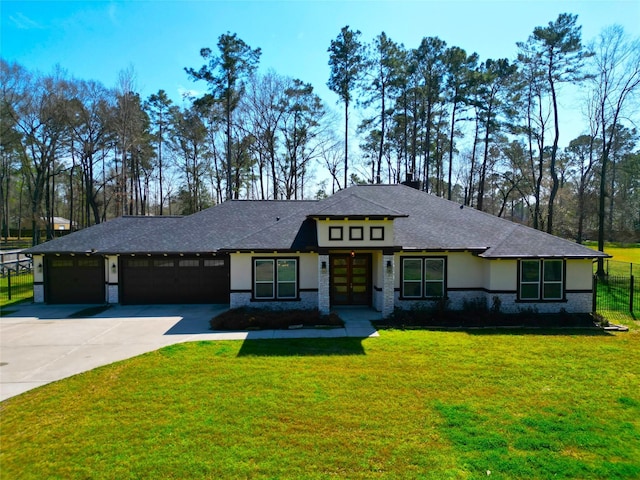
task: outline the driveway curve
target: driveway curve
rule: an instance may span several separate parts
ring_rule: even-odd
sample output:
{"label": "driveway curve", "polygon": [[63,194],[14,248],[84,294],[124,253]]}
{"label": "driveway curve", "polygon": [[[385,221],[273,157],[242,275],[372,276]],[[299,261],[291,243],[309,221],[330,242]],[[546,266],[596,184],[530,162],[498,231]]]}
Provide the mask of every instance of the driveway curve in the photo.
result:
{"label": "driveway curve", "polygon": [[263,339],[276,338],[359,337],[378,336],[369,320],[380,315],[370,311],[353,311],[344,316],[345,328],[322,330],[270,330],[250,332],[212,332],[209,326],[210,319],[228,310],[228,305],[150,305],[128,306],[115,305],[97,312],[95,306],[81,305],[40,305],[30,304],[4,307],[0,320],[0,401],[4,400],[40,386],[117,361],[123,360],[173,344],[190,341]]}

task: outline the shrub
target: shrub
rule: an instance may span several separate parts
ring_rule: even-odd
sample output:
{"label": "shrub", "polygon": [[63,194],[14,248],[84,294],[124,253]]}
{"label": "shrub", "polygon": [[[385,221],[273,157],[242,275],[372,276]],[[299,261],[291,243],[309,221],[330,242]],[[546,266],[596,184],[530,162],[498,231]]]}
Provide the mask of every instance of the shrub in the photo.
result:
{"label": "shrub", "polygon": [[324,325],[340,327],[344,326],[344,322],[334,313],[327,315],[321,315],[317,309],[275,310],[242,307],[229,310],[215,317],[210,321],[210,325],[213,330],[248,330],[271,329],[287,329],[293,325],[311,326]]}
{"label": "shrub", "polygon": [[487,305],[485,299],[478,297],[479,298],[467,299],[465,298],[463,301],[462,311],[468,313],[473,313],[475,314],[487,312]]}

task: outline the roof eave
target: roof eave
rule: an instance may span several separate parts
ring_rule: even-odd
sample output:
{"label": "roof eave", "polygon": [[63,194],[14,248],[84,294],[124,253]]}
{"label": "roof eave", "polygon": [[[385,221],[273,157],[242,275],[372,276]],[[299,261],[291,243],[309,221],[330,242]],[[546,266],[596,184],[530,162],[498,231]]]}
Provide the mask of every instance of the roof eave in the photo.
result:
{"label": "roof eave", "polygon": [[591,255],[578,255],[548,254],[536,254],[528,255],[524,254],[502,255],[486,255],[480,254],[479,257],[490,259],[508,259],[512,260],[523,259],[589,259],[594,260],[598,258],[611,258],[611,255],[605,254],[600,255],[596,254]]}
{"label": "roof eave", "polygon": [[406,218],[410,215],[403,214],[391,215],[364,215],[334,214],[330,215],[322,214],[309,214],[306,218],[317,220],[393,220],[397,218]]}
{"label": "roof eave", "polygon": [[403,246],[404,247],[399,247],[401,251],[410,252],[469,252],[475,255],[478,255],[483,252],[487,250],[488,247],[448,247],[444,246],[440,247],[425,247]]}

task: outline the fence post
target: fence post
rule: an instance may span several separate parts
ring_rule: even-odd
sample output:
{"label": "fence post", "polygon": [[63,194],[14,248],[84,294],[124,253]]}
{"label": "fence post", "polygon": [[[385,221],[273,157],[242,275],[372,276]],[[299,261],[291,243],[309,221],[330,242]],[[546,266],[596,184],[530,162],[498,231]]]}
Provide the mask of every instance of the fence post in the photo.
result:
{"label": "fence post", "polygon": [[8,271],[7,283],[8,289],[8,300],[10,300],[12,299],[11,292],[11,271],[9,268]]}
{"label": "fence post", "polygon": [[632,274],[630,277],[630,289],[629,293],[630,297],[629,306],[629,311],[632,315],[633,313],[634,304],[633,306],[634,299],[634,277]]}
{"label": "fence post", "polygon": [[596,273],[593,277],[592,284],[593,285],[592,292],[592,312],[596,314],[597,308],[597,296],[598,278]]}

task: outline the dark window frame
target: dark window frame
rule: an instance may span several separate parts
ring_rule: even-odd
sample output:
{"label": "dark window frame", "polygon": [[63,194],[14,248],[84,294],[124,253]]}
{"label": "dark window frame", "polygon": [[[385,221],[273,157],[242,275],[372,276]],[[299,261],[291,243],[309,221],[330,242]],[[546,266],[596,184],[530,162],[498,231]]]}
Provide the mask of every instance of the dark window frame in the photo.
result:
{"label": "dark window frame", "polygon": [[[363,241],[364,239],[364,227],[362,226],[349,226],[349,240],[352,241]],[[356,236],[355,233],[358,233],[359,236]]]}
{"label": "dark window frame", "polygon": [[[400,300],[436,300],[446,297],[448,278],[448,264],[446,256],[400,256]],[[425,265],[428,260],[438,260],[442,262],[442,280],[435,281],[426,279],[425,274],[426,270]],[[419,260],[421,263],[420,279],[418,281],[414,280],[405,280],[404,274],[405,268],[405,260]],[[426,295],[426,283],[442,283],[442,294],[436,296]],[[407,296],[405,293],[405,283],[417,283],[420,283],[420,296]]]}
{"label": "dark window frame", "polygon": [[329,226],[329,240],[332,241],[342,241],[343,239],[343,227],[341,226]]}
{"label": "dark window frame", "polygon": [[[566,259],[554,258],[527,258],[518,260],[517,287],[517,302],[532,302],[543,303],[566,302]],[[560,271],[561,275],[561,280],[545,280],[545,264],[551,264],[557,262],[561,262],[561,267]],[[527,262],[531,263],[535,262],[538,266],[538,277],[536,281],[528,280],[523,280],[523,270],[524,266]],[[547,297],[545,294],[545,287],[551,285],[559,285],[561,290],[559,297]],[[536,297],[523,295],[523,286],[527,285],[537,285],[537,293]]]}
{"label": "dark window frame", "polygon": [[[251,266],[252,264],[252,301],[298,301],[300,298],[300,262],[299,257],[252,257]],[[292,282],[278,279],[278,261],[295,261],[295,280]],[[256,280],[256,266],[258,261],[272,261],[272,280],[269,282]],[[294,283],[294,296],[279,296],[279,285],[285,283]],[[272,286],[272,296],[269,297],[257,295],[257,287],[258,283],[265,284],[270,283]]]}
{"label": "dark window frame", "polygon": [[[370,229],[370,240],[373,241],[384,241],[385,233],[385,228],[382,226],[371,226]],[[379,234],[374,234],[374,232],[379,232]]]}

